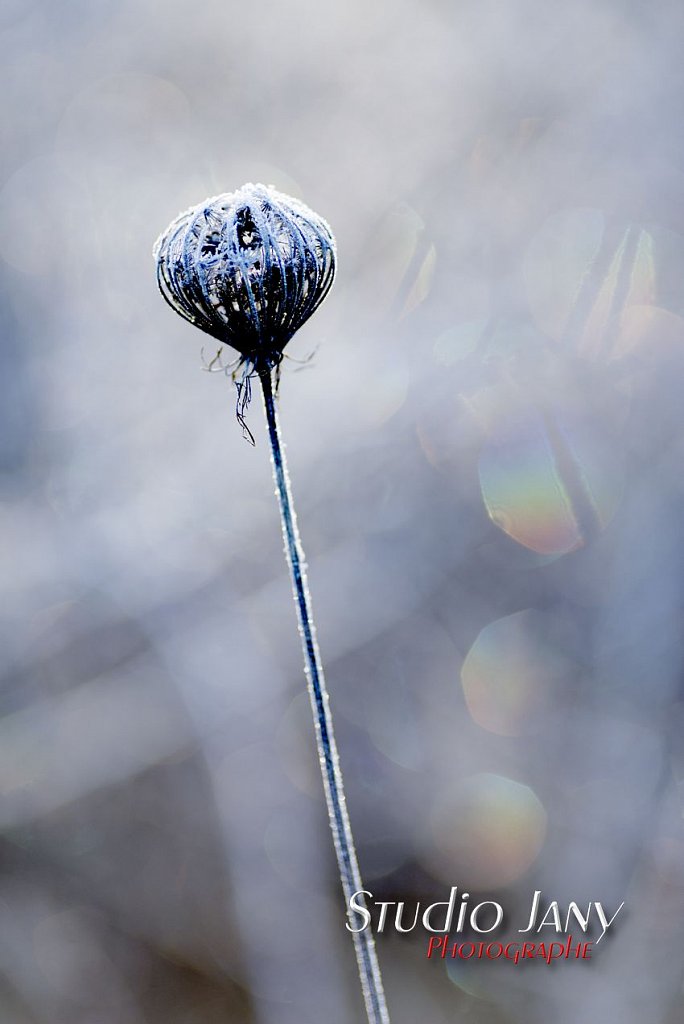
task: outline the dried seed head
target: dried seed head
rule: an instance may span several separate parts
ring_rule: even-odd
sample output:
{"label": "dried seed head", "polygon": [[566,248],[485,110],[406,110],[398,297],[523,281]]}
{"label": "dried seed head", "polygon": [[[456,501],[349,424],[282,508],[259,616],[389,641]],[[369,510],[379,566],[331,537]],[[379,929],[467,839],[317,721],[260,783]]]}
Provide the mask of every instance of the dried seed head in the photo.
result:
{"label": "dried seed head", "polygon": [[154,249],[159,287],[165,299],[180,315],[221,342],[229,344],[257,369],[278,365],[285,345],[321,302],[332,285],[336,262],[335,240],[327,223],[301,202],[262,184],[247,184],[235,192],[217,196],[178,216],[158,239]]}

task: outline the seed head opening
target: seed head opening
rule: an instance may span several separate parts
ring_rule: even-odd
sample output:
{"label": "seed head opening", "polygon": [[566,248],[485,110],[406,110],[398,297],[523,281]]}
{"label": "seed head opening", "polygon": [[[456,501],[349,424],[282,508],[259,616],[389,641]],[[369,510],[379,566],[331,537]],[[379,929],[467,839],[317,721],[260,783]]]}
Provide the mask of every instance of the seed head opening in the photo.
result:
{"label": "seed head opening", "polygon": [[321,303],[333,283],[336,263],[335,239],[327,223],[301,202],[262,184],[247,184],[235,192],[209,199],[177,217],[159,238],[154,249],[159,287],[165,299],[181,316],[216,339],[235,348],[256,371],[266,370],[279,364],[285,345]]}

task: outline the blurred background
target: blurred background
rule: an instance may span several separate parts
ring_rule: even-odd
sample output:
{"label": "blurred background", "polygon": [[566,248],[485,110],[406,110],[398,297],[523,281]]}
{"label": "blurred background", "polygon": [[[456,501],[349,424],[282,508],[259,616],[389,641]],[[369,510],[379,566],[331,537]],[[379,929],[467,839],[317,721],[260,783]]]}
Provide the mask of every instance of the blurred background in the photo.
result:
{"label": "blurred background", "polygon": [[145,0],[6,0],[0,12],[3,94],[0,205],[3,400],[0,405],[3,684],[0,729],[0,1000],[2,1024],[347,1024],[363,1014],[327,825],[258,395],[248,415],[257,449],[242,440],[230,377],[200,372],[216,345],[169,311],[157,293],[151,245],[179,210],[254,180],[297,196],[330,221],[338,239],[339,273],[331,296],[295,340],[282,375],[280,408],[364,881],[378,899],[435,902],[454,886],[503,903],[510,924],[523,927],[535,888],[550,900],[627,904],[590,964],[428,963],[424,931],[378,941],[393,1024],[674,1023],[681,1020],[684,925],[684,698],[681,688],[683,595],[684,156],[681,4],[607,0],[567,4],[422,1],[158,4]]}

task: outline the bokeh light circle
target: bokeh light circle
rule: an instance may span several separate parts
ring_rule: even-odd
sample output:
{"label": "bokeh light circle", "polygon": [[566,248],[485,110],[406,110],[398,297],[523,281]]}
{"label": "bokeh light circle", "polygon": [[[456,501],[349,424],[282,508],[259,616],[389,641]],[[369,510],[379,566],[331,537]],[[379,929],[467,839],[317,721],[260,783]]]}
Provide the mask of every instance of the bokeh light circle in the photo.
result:
{"label": "bokeh light circle", "polygon": [[429,858],[436,873],[448,883],[484,889],[507,885],[519,878],[533,864],[541,849],[546,835],[547,815],[542,803],[530,787],[497,774],[483,773],[472,776],[439,798],[431,814],[431,830],[432,845]]}
{"label": "bokeh light circle", "polygon": [[542,555],[562,555],[582,547],[611,522],[619,503],[623,484],[622,462],[611,439],[592,420],[551,414],[532,409],[514,416],[500,418],[480,454],[478,468],[482,496],[489,516],[496,525],[515,541]]}
{"label": "bokeh light circle", "polygon": [[529,305],[540,329],[553,339],[569,343],[581,354],[594,358],[605,356],[610,347],[614,319],[631,304],[648,304],[654,301],[656,281],[653,233],[642,226],[609,217],[600,209],[578,208],[559,211],[548,218],[529,245],[523,264],[523,272]]}
{"label": "bokeh light circle", "polygon": [[557,699],[562,682],[571,669],[569,663],[562,653],[554,648],[548,637],[548,618],[533,610],[523,610],[491,623],[482,629],[464,660],[461,672],[461,680],[466,704],[474,722],[489,731],[502,736],[521,736],[537,732],[548,720],[548,712]]}

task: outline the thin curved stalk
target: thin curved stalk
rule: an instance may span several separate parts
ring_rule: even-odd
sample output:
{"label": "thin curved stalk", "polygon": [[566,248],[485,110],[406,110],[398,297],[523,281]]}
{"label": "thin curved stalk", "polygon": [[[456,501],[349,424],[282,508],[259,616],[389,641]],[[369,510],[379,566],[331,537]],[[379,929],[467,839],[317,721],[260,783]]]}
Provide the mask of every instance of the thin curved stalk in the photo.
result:
{"label": "thin curved stalk", "polygon": [[[332,718],[322,664],[318,647],[306,572],[306,564],[299,534],[274,398],[271,371],[264,369],[260,373],[271,451],[272,463],[281,516],[282,529],[297,611],[309,692],[312,706],[317,744],[330,822],[346,905],[353,894],[363,889],[345,798],[342,774],[333,729]],[[390,1024],[372,931],[369,927],[352,933],[361,983],[369,1024]]]}

